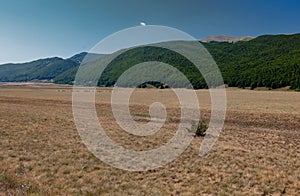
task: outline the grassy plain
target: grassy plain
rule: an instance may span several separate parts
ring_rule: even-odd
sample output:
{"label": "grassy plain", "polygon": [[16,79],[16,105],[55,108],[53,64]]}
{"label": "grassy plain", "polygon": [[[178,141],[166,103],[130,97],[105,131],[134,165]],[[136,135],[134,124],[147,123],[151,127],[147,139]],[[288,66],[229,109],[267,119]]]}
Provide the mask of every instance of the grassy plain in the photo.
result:
{"label": "grassy plain", "polygon": [[[234,194],[259,195],[300,195],[300,93],[294,92],[266,91],[254,91],[230,88],[227,89],[228,104],[225,125],[217,143],[206,157],[199,157],[198,153],[202,138],[195,138],[185,152],[174,161],[160,168],[144,172],[131,172],[113,168],[97,159],[85,146],[81,140],[75,126],[72,114],[72,88],[65,86],[5,86],[0,86],[0,195],[20,195],[24,194],[43,195],[86,195],[91,194],[122,195],[126,194],[143,195],[188,195],[192,194],[213,195],[230,195]],[[114,120],[110,106],[111,89],[102,88],[97,90],[96,96],[98,117],[108,134],[113,140],[127,148],[138,150],[148,150],[164,144],[171,138],[176,129],[179,118],[178,100],[171,90],[144,89],[137,89],[131,97],[131,111],[137,121],[143,123],[147,122],[149,105],[155,101],[163,102],[167,106],[168,120],[165,126],[157,133],[148,137],[140,137],[131,135],[123,131]],[[202,117],[208,120],[210,115],[210,98],[207,90],[197,90]]]}

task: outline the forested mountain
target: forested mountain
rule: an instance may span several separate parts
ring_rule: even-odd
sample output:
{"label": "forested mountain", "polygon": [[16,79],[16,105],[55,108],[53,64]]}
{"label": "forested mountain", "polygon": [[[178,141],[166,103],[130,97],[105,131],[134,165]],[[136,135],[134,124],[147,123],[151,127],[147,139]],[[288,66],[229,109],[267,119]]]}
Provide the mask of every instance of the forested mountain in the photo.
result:
{"label": "forested mountain", "polygon": [[[262,87],[276,88],[289,86],[293,89],[300,89],[300,34],[292,35],[266,35],[255,38],[248,41],[238,41],[233,43],[225,42],[201,42],[207,49],[214,58],[222,73],[225,82],[228,86],[247,87],[255,88]],[[193,64],[183,57],[176,53],[165,49],[147,46],[130,49],[113,60],[104,71],[103,76],[97,84],[101,86],[110,86],[114,85],[118,77],[126,70],[135,64],[147,61],[160,61],[172,65],[186,75],[195,88],[207,88],[206,84],[201,75],[193,65]],[[36,79],[39,80],[51,80],[57,83],[61,83],[72,84],[74,80],[77,69],[87,53],[81,53],[68,59],[54,58],[44,59],[22,64],[10,64],[0,65],[0,81],[28,81]],[[96,54],[89,54],[88,61],[82,63],[88,63],[92,61],[97,64],[97,59],[103,56]]]}
{"label": "forested mountain", "polygon": [[70,58],[66,59],[59,58],[57,57],[42,59],[26,63],[10,64],[6,64],[0,65],[0,82],[20,82],[36,80],[43,80],[54,81],[54,77],[55,78],[66,71],[69,71],[73,69],[77,70],[77,69],[80,64],[88,54],[89,60],[94,60],[101,56],[100,54],[90,54],[85,52],[75,55]]}
{"label": "forested mountain", "polygon": [[214,42],[208,43],[203,43],[212,55],[219,66],[226,84],[230,86],[247,87],[265,87],[276,88],[290,86],[294,89],[300,88],[300,34],[296,34],[292,35],[267,35],[261,36],[247,42],[225,43],[218,43]]}
{"label": "forested mountain", "polygon": [[55,57],[53,58],[42,59],[31,62],[19,64],[6,64],[0,65],[0,82],[19,82],[35,80],[51,80],[57,76],[59,74],[74,67],[78,66],[78,63],[70,59],[65,60],[61,58]]}

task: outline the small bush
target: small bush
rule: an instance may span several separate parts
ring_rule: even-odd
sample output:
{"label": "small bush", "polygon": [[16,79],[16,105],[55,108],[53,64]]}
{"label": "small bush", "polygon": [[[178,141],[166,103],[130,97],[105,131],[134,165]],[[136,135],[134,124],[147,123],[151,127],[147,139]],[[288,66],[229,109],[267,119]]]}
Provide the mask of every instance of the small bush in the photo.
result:
{"label": "small bush", "polygon": [[205,121],[204,120],[200,120],[198,124],[198,127],[194,121],[192,124],[192,125],[191,129],[188,129],[188,131],[194,133],[195,135],[193,136],[198,137],[204,137],[206,134],[206,130],[207,132],[208,127]]}

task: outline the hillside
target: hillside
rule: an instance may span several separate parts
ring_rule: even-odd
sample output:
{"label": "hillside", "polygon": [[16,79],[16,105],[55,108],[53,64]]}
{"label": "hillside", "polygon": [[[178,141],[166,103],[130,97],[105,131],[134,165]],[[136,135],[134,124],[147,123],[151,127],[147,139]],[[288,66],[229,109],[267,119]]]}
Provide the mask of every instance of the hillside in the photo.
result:
{"label": "hillside", "polygon": [[66,60],[59,58],[56,57],[52,58],[42,59],[31,62],[20,64],[8,64],[0,65],[0,81],[3,82],[18,82],[36,80],[51,80],[59,74],[69,69],[78,65],[78,63],[70,59],[66,59]]}
{"label": "hillside", "polygon": [[291,86],[293,89],[300,88],[300,34],[295,34],[293,35],[267,35],[261,36],[247,42],[228,43],[222,42],[224,43],[203,43],[212,55],[219,66],[223,75],[226,84],[230,86],[247,87],[262,87],[277,88],[287,86]]}
{"label": "hillside", "polygon": [[[249,41],[240,41],[235,43],[221,42],[216,42],[202,43],[208,50],[214,58],[222,73],[225,83],[232,87],[248,87],[252,88],[261,87],[266,87],[274,89],[289,86],[293,89],[300,89],[300,34],[292,35],[266,35],[258,37]],[[146,46],[132,49],[122,54],[112,61],[104,71],[103,76],[99,82],[99,86],[110,86],[114,85],[118,77],[126,70],[133,65],[147,61],[158,61],[170,64],[177,68],[188,78],[196,89],[207,87],[205,82],[200,73],[194,68],[193,64],[183,57],[174,52],[159,48]]]}
{"label": "hillside", "polygon": [[[300,34],[292,35],[268,35],[260,36],[249,41],[225,42],[218,42],[214,41],[206,42],[201,42],[208,50],[214,58],[220,69],[223,75],[224,81],[228,86],[239,87],[243,88],[248,87],[254,88],[259,87],[277,88],[289,86],[293,89],[300,89]],[[122,54],[112,61],[104,71],[103,76],[97,84],[101,86],[110,86],[114,85],[118,77],[126,70],[135,64],[147,61],[161,61],[172,65],[178,69],[188,77],[195,88],[206,88],[207,86],[201,75],[193,65],[193,64],[183,57],[174,52],[159,48],[146,46],[132,49]],[[87,53],[80,53],[68,59],[54,58],[44,59],[22,64],[10,64],[0,65],[0,82],[12,81],[49,80],[59,83],[72,84],[74,80],[78,67]],[[88,61],[92,61],[96,71],[101,61],[94,61],[104,55],[89,54]]]}
{"label": "hillside", "polygon": [[[10,64],[6,64],[0,65],[0,82],[20,82],[36,80],[43,80],[52,81],[58,76],[66,71],[70,72],[69,71],[75,68],[76,70],[80,64],[84,59],[89,59],[90,61],[96,59],[102,55],[98,54],[90,54],[83,52],[84,53],[77,54],[67,59],[64,59],[56,57],[51,58],[41,59],[34,61],[26,63]],[[85,58],[87,54],[88,54],[88,58]]]}

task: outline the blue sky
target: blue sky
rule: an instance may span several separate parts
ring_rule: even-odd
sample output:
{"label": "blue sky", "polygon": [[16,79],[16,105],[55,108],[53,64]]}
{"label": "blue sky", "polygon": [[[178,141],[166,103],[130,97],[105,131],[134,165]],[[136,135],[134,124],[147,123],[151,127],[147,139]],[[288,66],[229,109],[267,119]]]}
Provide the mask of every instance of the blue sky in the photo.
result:
{"label": "blue sky", "polygon": [[198,39],[211,35],[232,35],[236,36],[245,35],[256,36],[264,34],[300,33],[300,1],[296,0],[150,0],[65,0],[0,0],[0,23],[1,27],[0,34],[0,63],[13,62],[24,62],[39,58],[54,56],[64,57],[68,57],[78,52],[87,51],[105,37],[117,31],[138,25],[142,21],[152,25],[163,25],[177,28],[189,34]]}

